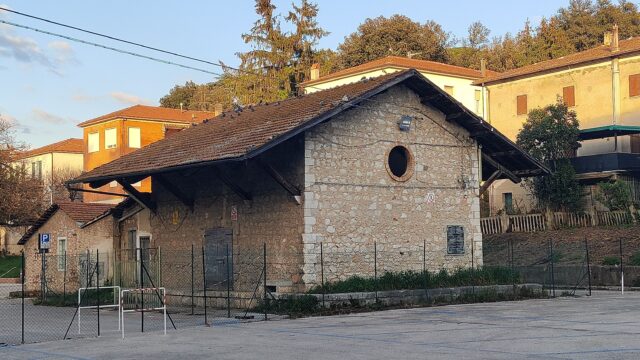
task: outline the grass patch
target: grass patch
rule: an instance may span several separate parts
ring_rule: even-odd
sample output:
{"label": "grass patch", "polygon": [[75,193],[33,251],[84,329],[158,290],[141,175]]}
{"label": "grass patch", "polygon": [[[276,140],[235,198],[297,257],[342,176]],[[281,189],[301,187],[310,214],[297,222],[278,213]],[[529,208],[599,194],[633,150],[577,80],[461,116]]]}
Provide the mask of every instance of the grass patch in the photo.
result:
{"label": "grass patch", "polygon": [[[77,292],[70,292],[65,295],[64,294],[50,293],[44,298],[41,296],[36,297],[32,300],[34,305],[57,306],[77,306]],[[81,298],[82,306],[96,306],[98,303],[98,294],[97,289],[89,289]],[[100,294],[100,304],[105,305],[114,303],[114,288],[109,288],[107,289],[100,289],[99,296]]]}
{"label": "grass patch", "polygon": [[611,256],[607,256],[603,258],[602,265],[615,266],[620,265],[620,259],[619,257]]}
{"label": "grass patch", "polygon": [[476,269],[459,269],[451,273],[444,269],[436,273],[411,271],[393,272],[386,272],[377,279],[370,277],[353,276],[343,280],[324,284],[324,286],[317,286],[309,290],[308,293],[339,293],[396,290],[426,289],[450,287],[491,285],[521,283],[520,274],[505,267],[484,267]]}
{"label": "grass patch", "polygon": [[21,265],[21,256],[0,256],[0,278],[15,278],[20,277]]}

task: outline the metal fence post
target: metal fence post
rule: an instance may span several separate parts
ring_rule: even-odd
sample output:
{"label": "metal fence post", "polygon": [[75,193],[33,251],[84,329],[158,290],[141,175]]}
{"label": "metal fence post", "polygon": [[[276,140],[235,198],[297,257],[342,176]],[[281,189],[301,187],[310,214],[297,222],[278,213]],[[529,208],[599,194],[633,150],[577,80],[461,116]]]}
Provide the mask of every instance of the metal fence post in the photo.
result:
{"label": "metal fence post", "polygon": [[192,242],[191,249],[191,315],[194,315],[194,245]]}
{"label": "metal fence post", "polygon": [[621,293],[624,294],[624,277],[623,258],[623,251],[622,238],[620,238],[619,241],[620,262],[621,285]]}
{"label": "metal fence post", "polygon": [[515,276],[514,265],[514,261],[513,250],[514,246],[513,245],[513,241],[512,237],[509,241],[510,252],[509,257],[510,255],[510,269],[511,273],[510,276],[512,279],[513,294],[515,298],[516,290]]}
{"label": "metal fence post", "polygon": [[422,273],[425,293],[427,300],[429,300],[428,281],[428,276],[426,266],[426,239],[423,239],[423,261],[422,268],[423,272]]}
{"label": "metal fence post", "polygon": [[96,279],[97,301],[97,332],[98,338],[100,335],[100,282],[99,255],[99,249],[96,249]]}
{"label": "metal fence post", "polygon": [[86,270],[86,274],[85,278],[86,278],[85,286],[88,287],[90,286],[89,272],[90,262],[90,258],[89,249],[87,249],[86,252],[86,259],[85,264]]}
{"label": "metal fence post", "polygon": [[[139,284],[141,289],[145,288],[144,287],[144,278],[143,267],[142,248],[140,247],[138,248],[139,254],[139,258],[140,276],[140,280]],[[141,332],[144,332],[144,292],[140,290],[141,302]]]}
{"label": "metal fence post", "polygon": [[227,317],[229,318],[231,317],[230,298],[230,273],[231,269],[229,261],[230,258],[229,253],[229,246],[230,245],[226,244],[226,269],[227,275],[226,279],[227,283]]}
{"label": "metal fence post", "polygon": [[202,259],[203,281],[203,291],[204,305],[204,309],[205,325],[207,326],[209,325],[208,321],[207,306],[207,294],[206,290],[207,286],[206,281],[206,271],[205,254],[205,250],[203,245],[202,250]]}
{"label": "metal fence post", "polygon": [[374,279],[375,295],[376,303],[378,303],[378,285],[377,266],[377,241],[374,241]]}
{"label": "metal fence post", "polygon": [[320,255],[321,275],[322,297],[322,302],[323,310],[325,307],[325,294],[326,292],[324,280],[324,270],[323,251],[323,242],[320,242]]}
{"label": "metal fence post", "polygon": [[63,257],[64,270],[63,275],[63,306],[66,306],[66,292],[67,272],[67,253],[65,249]]}
{"label": "metal fence post", "polygon": [[586,236],[584,240],[585,244],[586,259],[587,265],[588,285],[588,292],[589,290],[588,296],[591,296],[592,289],[591,282],[591,276],[590,261],[588,243],[586,238]]}
{"label": "metal fence post", "polygon": [[550,237],[549,241],[550,257],[551,274],[552,288],[553,297],[556,297],[555,284],[555,277],[554,262],[553,241]]}
{"label": "metal fence post", "polygon": [[25,254],[23,249],[21,255],[21,344],[25,344],[25,286]]}
{"label": "metal fence post", "polygon": [[264,315],[264,320],[266,321],[268,320],[267,307],[267,303],[268,299],[267,294],[267,262],[266,264],[267,258],[267,251],[266,242],[264,242],[263,245],[263,287]]}

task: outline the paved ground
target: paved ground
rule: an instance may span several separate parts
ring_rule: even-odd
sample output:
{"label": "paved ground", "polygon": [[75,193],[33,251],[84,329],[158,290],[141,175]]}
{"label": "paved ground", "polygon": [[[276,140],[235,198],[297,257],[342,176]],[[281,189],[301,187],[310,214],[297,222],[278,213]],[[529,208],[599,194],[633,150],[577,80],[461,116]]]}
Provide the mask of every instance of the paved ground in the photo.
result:
{"label": "paved ground", "polygon": [[71,340],[0,348],[0,359],[172,359],[176,358],[205,359],[397,359],[640,359],[640,312],[637,307],[640,293],[596,293],[593,297],[569,298],[398,310],[342,316],[324,317],[190,328],[171,332],[166,336],[159,334],[134,335],[124,340],[109,338]]}

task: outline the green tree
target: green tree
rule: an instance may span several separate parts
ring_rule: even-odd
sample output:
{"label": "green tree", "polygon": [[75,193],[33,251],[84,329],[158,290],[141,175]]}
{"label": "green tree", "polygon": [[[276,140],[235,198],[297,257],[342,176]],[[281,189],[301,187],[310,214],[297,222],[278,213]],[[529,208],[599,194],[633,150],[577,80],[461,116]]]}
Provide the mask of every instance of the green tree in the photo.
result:
{"label": "green tree", "polygon": [[168,94],[164,96],[160,99],[160,103],[162,107],[175,108],[180,108],[181,103],[185,109],[193,110],[191,106],[191,102],[197,90],[198,86],[192,81],[187,81],[183,86],[179,85],[175,85]]}
{"label": "green tree", "polygon": [[565,210],[576,211],[582,209],[582,189],[577,180],[575,172],[568,158],[572,157],[578,147],[579,124],[574,111],[570,111],[559,98],[557,103],[545,107],[532,110],[517,137],[517,144],[535,158],[549,166],[552,170],[552,174],[534,178],[528,181],[528,184],[541,205],[556,210]]}
{"label": "green tree", "polygon": [[404,57],[413,54],[412,58],[445,62],[449,59],[446,50],[450,36],[435,21],[428,21],[423,24],[414,21],[403,15],[394,15],[388,18],[382,16],[372,19],[367,19],[358,27],[357,31],[346,37],[343,43],[338,46],[338,61],[340,69],[354,66],[383,57],[391,55]]}
{"label": "green tree", "polygon": [[631,191],[628,184],[626,182],[619,180],[615,180],[610,182],[602,182],[598,183],[598,187],[597,200],[607,207],[608,209],[613,211],[618,210],[627,210],[632,203],[631,196]]}

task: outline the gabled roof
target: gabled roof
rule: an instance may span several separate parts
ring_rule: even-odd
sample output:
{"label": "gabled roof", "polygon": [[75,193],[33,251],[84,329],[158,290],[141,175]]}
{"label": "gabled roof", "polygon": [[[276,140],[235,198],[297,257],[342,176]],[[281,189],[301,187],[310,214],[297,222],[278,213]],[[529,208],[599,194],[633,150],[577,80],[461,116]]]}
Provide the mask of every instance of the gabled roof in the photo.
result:
{"label": "gabled roof", "polygon": [[84,144],[83,139],[71,138],[61,141],[21,153],[16,159],[23,159],[35,156],[52,153],[71,153],[82,154],[83,152]]}
{"label": "gabled roof", "polygon": [[79,202],[59,202],[50,206],[29,228],[21,238],[18,243],[20,245],[24,245],[28,239],[34,235],[58,210],[65,212],[70,218],[80,224],[80,226],[102,215],[111,211],[116,205],[112,204],[87,203]]}
{"label": "gabled roof", "polygon": [[[482,78],[482,73],[478,70],[457,66],[432,61],[413,59],[395,56],[388,56],[379,59],[332,73],[315,80],[306,81],[301,85],[304,87],[345,77],[387,68],[394,68],[402,70],[411,69],[415,69],[419,71],[465,78],[472,79],[478,79]],[[492,76],[500,73],[492,71],[488,71],[488,75]]]}
{"label": "gabled roof", "polygon": [[101,122],[118,118],[130,118],[148,120],[156,120],[170,122],[191,124],[192,123],[200,123],[205,120],[210,119],[216,116],[216,112],[184,110],[169,108],[140,105],[135,105],[130,107],[113,112],[78,124],[79,127],[84,127]]}
{"label": "gabled roof", "polygon": [[484,83],[486,85],[496,82],[517,78],[530,76],[544,72],[551,72],[565,69],[571,66],[605,60],[623,55],[640,52],[640,37],[635,37],[619,41],[619,51],[612,51],[610,45],[602,45],[583,51],[557,58],[514,69],[478,80],[473,83],[480,84]]}
{"label": "gabled roof", "polygon": [[252,158],[285,141],[314,127],[396,85],[406,85],[422,97],[423,101],[443,112],[452,121],[466,129],[482,146],[485,153],[495,155],[495,159],[505,167],[524,176],[531,176],[547,170],[498,131],[469,110],[414,69],[394,73],[274,103],[247,107],[242,112],[227,112],[211,121],[186,129],[169,138],[164,139],[98,167],[74,179],[72,183],[83,182],[95,185],[119,178],[144,177],[153,174],[230,161],[240,161]]}

